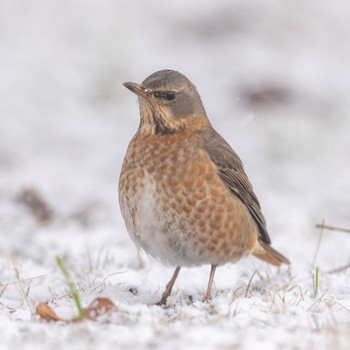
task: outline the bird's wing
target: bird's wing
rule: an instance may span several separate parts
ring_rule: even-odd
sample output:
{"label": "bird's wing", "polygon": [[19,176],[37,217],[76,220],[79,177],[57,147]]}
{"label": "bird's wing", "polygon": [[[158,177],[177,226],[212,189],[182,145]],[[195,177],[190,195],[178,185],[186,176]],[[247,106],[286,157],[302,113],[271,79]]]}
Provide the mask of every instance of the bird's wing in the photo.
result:
{"label": "bird's wing", "polygon": [[260,239],[269,245],[271,241],[267,231],[266,222],[261,210],[260,204],[253,190],[253,188],[244,170],[242,162],[238,156],[224,139],[214,130],[213,130],[205,134],[203,146],[210,158],[217,168],[217,172],[220,177],[229,188],[233,194],[237,196],[246,206],[249,210],[259,229],[260,235]]}

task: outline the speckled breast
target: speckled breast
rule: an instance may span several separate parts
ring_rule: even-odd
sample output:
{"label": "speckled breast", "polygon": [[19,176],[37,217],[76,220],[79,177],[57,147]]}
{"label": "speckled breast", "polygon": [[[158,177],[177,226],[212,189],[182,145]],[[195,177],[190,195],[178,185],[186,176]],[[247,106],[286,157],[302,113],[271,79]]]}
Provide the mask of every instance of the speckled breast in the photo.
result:
{"label": "speckled breast", "polygon": [[221,264],[237,261],[242,255],[247,255],[255,248],[257,240],[257,228],[246,207],[237,197],[233,195],[217,174],[215,166],[211,161],[205,150],[200,147],[200,140],[194,135],[188,135],[182,134],[157,136],[136,134],[129,146],[123,165],[119,182],[119,198],[121,211],[129,234],[137,246],[155,258],[167,264],[183,266],[189,266],[205,264]]}

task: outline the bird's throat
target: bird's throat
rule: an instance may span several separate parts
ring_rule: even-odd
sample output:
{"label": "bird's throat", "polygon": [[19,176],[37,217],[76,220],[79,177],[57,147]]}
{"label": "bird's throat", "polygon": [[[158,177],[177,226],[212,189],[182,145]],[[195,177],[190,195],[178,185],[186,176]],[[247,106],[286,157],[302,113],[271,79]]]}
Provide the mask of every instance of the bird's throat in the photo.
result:
{"label": "bird's throat", "polygon": [[173,120],[172,118],[162,111],[155,111],[152,109],[148,109],[146,110],[141,110],[141,114],[140,131],[145,134],[160,135],[168,135],[175,134],[182,131],[184,127],[183,123],[179,120]]}

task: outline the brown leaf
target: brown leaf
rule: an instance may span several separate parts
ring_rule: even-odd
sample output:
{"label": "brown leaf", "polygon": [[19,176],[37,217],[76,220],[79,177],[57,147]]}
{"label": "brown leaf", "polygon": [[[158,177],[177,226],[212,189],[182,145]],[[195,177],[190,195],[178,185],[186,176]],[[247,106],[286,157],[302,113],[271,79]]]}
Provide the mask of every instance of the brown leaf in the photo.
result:
{"label": "brown leaf", "polygon": [[24,188],[16,197],[17,202],[25,206],[30,212],[34,216],[38,223],[49,223],[54,218],[54,213],[52,209],[43,197],[43,195],[37,189],[33,188]]}
{"label": "brown leaf", "polygon": [[36,307],[36,312],[41,318],[46,320],[49,321],[64,321],[60,318],[59,318],[52,308],[45,303],[39,303]]}
{"label": "brown leaf", "polygon": [[[111,314],[117,311],[117,307],[110,299],[106,298],[97,298],[92,301],[88,307],[84,309],[84,318],[91,320],[95,320],[99,317]],[[57,316],[53,309],[45,303],[39,303],[36,307],[36,312],[39,316],[41,318],[47,321],[62,321],[68,323],[78,322],[82,320],[78,316],[71,319],[67,320],[61,318]]]}
{"label": "brown leaf", "polygon": [[84,311],[85,317],[92,320],[96,320],[99,316],[103,315],[107,315],[117,311],[117,307],[116,306],[110,299],[106,298],[95,298],[90,304]]}
{"label": "brown leaf", "polygon": [[247,88],[243,90],[241,94],[247,103],[251,105],[260,107],[265,106],[284,103],[290,99],[293,93],[287,88],[282,86],[275,85],[271,83],[267,83],[255,88]]}

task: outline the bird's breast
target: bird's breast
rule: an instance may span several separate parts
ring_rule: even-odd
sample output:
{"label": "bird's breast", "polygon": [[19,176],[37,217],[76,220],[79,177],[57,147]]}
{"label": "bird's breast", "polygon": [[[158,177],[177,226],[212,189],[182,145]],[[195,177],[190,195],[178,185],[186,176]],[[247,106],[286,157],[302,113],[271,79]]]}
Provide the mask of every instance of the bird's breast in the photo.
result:
{"label": "bird's breast", "polygon": [[217,174],[215,165],[211,162],[207,154],[197,143],[195,137],[180,138],[175,135],[153,137],[144,137],[136,135],[130,145],[125,158],[119,182],[119,195],[121,210],[129,233],[137,245],[154,257],[174,265],[199,265],[205,263],[219,264],[236,260],[243,254],[249,244],[254,245],[256,240],[256,228],[245,206],[231,194],[229,190]]}

